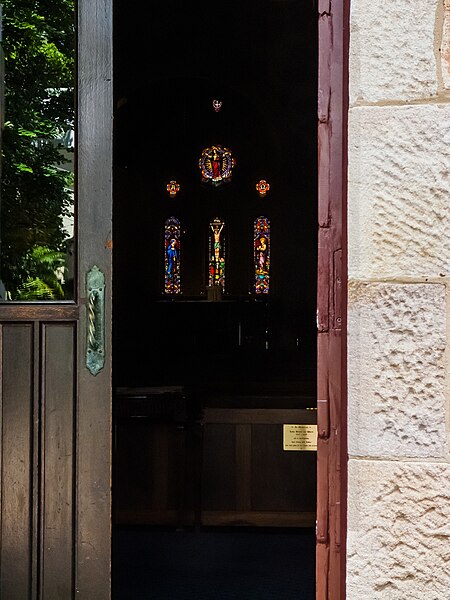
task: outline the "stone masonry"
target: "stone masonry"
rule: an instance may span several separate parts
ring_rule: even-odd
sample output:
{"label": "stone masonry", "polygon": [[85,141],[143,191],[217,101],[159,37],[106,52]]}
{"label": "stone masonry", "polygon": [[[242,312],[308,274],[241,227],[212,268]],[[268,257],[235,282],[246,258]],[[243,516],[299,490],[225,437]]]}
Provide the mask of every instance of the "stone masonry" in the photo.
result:
{"label": "stone masonry", "polygon": [[347,600],[445,600],[450,597],[450,456],[449,451],[450,335],[450,0],[351,0],[348,230],[349,234],[348,374],[349,378],[349,454]]}

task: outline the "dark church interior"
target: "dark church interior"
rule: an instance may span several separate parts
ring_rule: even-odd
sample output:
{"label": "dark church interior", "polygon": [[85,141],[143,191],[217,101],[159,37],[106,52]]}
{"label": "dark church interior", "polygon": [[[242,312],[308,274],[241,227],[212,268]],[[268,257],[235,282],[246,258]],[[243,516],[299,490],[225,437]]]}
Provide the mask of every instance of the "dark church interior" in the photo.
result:
{"label": "dark church interior", "polygon": [[[312,600],[315,596],[316,452],[309,449],[290,451],[283,448],[285,424],[316,424],[317,140],[317,19],[312,0],[246,0],[221,3],[114,1],[115,122],[114,129],[113,428],[113,599],[198,600]],[[270,261],[264,294],[256,292],[254,223],[261,216],[270,221]],[[216,184],[203,176],[198,164],[204,150],[217,145],[230,150],[235,161],[229,176]],[[165,224],[171,216],[179,220],[179,290],[168,294]],[[225,253],[224,287],[210,284],[211,222],[218,217],[224,224],[219,250]],[[271,187],[263,196],[255,186],[264,179]],[[181,186],[173,197],[166,188],[172,180]]]}

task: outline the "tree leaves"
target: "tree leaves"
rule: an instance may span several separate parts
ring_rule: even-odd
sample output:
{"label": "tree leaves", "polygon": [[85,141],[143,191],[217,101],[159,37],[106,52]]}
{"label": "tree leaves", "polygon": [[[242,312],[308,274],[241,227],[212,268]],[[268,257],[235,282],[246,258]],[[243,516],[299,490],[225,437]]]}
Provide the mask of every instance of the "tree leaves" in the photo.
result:
{"label": "tree leaves", "polygon": [[75,14],[73,0],[3,0],[3,53],[5,65],[5,123],[2,142],[1,203],[1,278],[12,299],[24,299],[24,295],[34,295],[38,298],[49,297],[64,298],[61,284],[49,283],[49,273],[43,278],[37,275],[43,256],[38,261],[37,248],[46,248],[47,253],[63,253],[69,233],[64,226],[64,217],[73,213],[73,175],[68,168],[67,147],[63,153],[63,138],[74,126]]}
{"label": "tree leaves", "polygon": [[28,266],[29,272],[33,274],[26,279],[17,290],[15,299],[20,300],[55,300],[64,298],[64,294],[62,283],[64,280],[64,261],[65,257],[64,253],[53,250],[47,247],[35,246],[25,257],[25,261]]}

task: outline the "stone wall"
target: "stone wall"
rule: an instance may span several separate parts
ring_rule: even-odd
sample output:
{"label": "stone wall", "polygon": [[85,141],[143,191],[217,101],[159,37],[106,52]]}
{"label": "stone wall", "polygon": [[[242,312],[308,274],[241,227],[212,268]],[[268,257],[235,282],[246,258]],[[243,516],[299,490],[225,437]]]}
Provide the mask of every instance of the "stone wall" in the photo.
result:
{"label": "stone wall", "polygon": [[351,0],[349,151],[349,334],[348,345],[349,403],[349,483],[347,589],[347,600],[443,600],[450,597],[450,458],[449,454],[450,324],[450,0]]}

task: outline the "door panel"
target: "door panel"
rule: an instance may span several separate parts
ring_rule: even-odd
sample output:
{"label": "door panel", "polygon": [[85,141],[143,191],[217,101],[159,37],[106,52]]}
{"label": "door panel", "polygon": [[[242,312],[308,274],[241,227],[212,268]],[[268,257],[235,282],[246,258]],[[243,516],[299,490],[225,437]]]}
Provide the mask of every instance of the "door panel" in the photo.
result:
{"label": "door panel", "polygon": [[75,366],[75,322],[54,323],[34,321],[27,323],[3,323],[1,339],[2,401],[1,407],[2,427],[2,496],[1,511],[2,537],[0,595],[4,599],[44,598],[72,598],[74,578],[74,513],[75,505],[74,482],[75,449],[74,420],[76,404]]}
{"label": "door panel", "polygon": [[31,558],[33,546],[32,537],[33,510],[28,499],[32,497],[33,481],[33,389],[33,328],[31,324],[9,324],[2,327],[2,477],[2,495],[1,518],[2,528],[0,596],[4,598],[27,598],[31,583]]}
{"label": "door panel", "polygon": [[[73,528],[74,506],[73,482],[74,474],[74,415],[76,402],[74,380],[75,367],[74,346],[75,323],[42,324],[43,369],[45,369],[43,394],[41,407],[42,439],[41,447],[42,475],[42,573],[41,577],[43,598],[70,597],[73,580],[73,567],[74,535]],[[63,537],[59,532],[65,532]]]}

